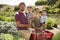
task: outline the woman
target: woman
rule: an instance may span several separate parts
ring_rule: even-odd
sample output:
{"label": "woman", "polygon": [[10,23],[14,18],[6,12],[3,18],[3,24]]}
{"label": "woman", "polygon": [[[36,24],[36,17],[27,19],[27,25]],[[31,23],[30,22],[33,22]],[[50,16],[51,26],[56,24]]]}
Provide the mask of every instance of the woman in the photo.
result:
{"label": "woman", "polygon": [[42,38],[42,36],[43,30],[41,29],[43,29],[40,23],[40,19],[39,10],[40,9],[36,8],[34,10],[34,16],[32,22],[33,28],[35,29],[32,34],[30,39],[33,40],[46,40],[46,38]]}
{"label": "woman", "polygon": [[[39,35],[41,35],[42,32],[40,31],[41,28],[40,28],[41,26],[40,26],[40,16],[39,16],[39,9],[37,8],[34,9],[34,16],[33,15],[32,26],[35,30],[34,30],[32,35],[34,35],[34,38],[33,39],[31,38],[31,40],[35,40],[36,39],[36,40],[41,40],[41,36],[39,37]],[[37,34],[38,37],[37,38],[35,38],[36,36],[35,35]],[[34,35],[35,34],[35,35]]]}
{"label": "woman", "polygon": [[41,29],[40,20],[39,10],[40,9],[36,8],[34,10],[34,16],[32,22],[32,24],[35,29]]}

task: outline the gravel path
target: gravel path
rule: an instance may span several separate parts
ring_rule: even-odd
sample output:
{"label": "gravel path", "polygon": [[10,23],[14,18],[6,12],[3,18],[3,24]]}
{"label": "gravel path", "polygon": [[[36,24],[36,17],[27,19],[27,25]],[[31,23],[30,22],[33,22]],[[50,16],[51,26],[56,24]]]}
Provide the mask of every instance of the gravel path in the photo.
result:
{"label": "gravel path", "polygon": [[57,28],[53,28],[53,30],[47,30],[49,31],[53,33],[55,34],[53,35],[55,35],[60,32],[60,29]]}

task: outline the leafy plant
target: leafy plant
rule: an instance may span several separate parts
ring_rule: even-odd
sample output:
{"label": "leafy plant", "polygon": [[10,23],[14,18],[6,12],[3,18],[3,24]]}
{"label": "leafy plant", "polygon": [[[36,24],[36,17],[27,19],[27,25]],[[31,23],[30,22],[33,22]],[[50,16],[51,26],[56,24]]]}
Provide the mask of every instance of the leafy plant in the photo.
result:
{"label": "leafy plant", "polygon": [[5,25],[1,25],[0,28],[0,40],[24,40],[21,35],[18,31],[16,27],[16,23],[12,22],[8,22],[6,23],[2,23]]}
{"label": "leafy plant", "polygon": [[1,33],[0,36],[0,40],[25,40],[20,36],[11,34],[7,34]]}
{"label": "leafy plant", "polygon": [[49,17],[47,20],[47,27],[45,28],[49,29],[53,29],[51,28],[55,25],[53,24],[56,24],[56,19],[52,18]]}
{"label": "leafy plant", "polygon": [[0,39],[3,40],[13,40],[13,35],[11,34],[0,34]]}
{"label": "leafy plant", "polygon": [[6,17],[5,21],[12,22],[14,22],[14,17]]}

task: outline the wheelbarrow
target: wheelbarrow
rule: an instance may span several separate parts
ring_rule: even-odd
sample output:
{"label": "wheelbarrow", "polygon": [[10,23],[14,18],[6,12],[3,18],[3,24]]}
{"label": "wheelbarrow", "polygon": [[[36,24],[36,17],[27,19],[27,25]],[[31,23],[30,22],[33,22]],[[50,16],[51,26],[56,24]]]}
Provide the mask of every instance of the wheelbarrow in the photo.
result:
{"label": "wheelbarrow", "polygon": [[[31,33],[31,35],[30,40],[52,40],[53,36],[53,33],[49,31],[46,30],[39,35],[36,33]],[[39,31],[39,30],[38,29],[38,31]],[[40,30],[40,32],[41,32],[41,31]]]}

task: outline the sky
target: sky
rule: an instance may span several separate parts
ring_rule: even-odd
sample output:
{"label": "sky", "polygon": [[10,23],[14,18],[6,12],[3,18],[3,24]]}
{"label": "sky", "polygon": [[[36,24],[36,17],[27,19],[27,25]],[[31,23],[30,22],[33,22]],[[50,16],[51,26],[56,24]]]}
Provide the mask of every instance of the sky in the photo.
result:
{"label": "sky", "polygon": [[36,4],[34,3],[38,0],[0,0],[0,4],[4,4],[13,5],[17,5],[22,2],[26,2],[24,3],[28,6],[31,5],[31,6]]}

